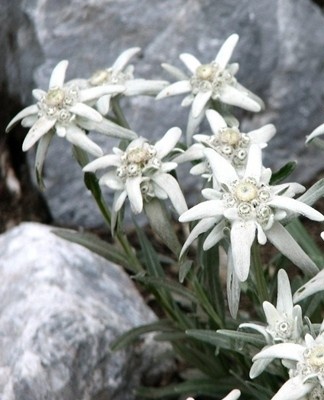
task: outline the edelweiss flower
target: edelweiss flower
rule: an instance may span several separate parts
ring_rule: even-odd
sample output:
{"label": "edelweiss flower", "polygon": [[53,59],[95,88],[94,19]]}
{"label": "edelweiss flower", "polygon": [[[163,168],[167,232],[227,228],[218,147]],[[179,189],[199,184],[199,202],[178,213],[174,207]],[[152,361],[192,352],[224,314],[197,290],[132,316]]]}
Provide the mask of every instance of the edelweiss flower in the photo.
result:
{"label": "edelweiss flower", "polygon": [[148,202],[151,198],[156,197],[163,199],[169,198],[174,207],[179,214],[183,213],[187,208],[185,200],[177,181],[169,172],[176,168],[177,164],[173,162],[163,162],[163,158],[167,156],[177,143],[181,135],[181,130],[178,128],[172,128],[154,145],[150,145],[144,138],[140,137],[131,142],[124,152],[118,148],[113,148],[114,154],[107,155],[97,159],[85,166],[83,170],[86,172],[94,172],[99,169],[112,167],[115,169],[106,173],[100,178],[99,183],[108,187],[116,191],[114,198],[113,211],[118,212],[124,203],[127,196],[131,205],[132,211],[137,214],[141,212],[143,208],[143,200]]}
{"label": "edelweiss flower", "polygon": [[182,106],[187,106],[191,105],[191,110],[189,116],[187,131],[188,141],[203,118],[205,109],[208,107],[211,100],[216,100],[229,105],[237,106],[250,111],[256,112],[260,111],[263,106],[263,101],[253,94],[237,82],[235,75],[238,70],[238,64],[228,64],[234,49],[239,39],[238,34],[232,34],[224,43],[220,49],[214,61],[207,64],[201,64],[193,55],[185,53],[180,55],[180,59],[186,65],[192,76],[188,76],[178,69],[167,64],[163,64],[163,67],[175,76],[179,81],[172,84],[164,89],[158,94],[157,99],[161,99],[170,96],[187,93],[190,94],[182,101]]}
{"label": "edelweiss flower", "polygon": [[[262,166],[261,151],[259,145],[252,145],[249,152],[244,176],[240,178],[231,163],[212,149],[205,149],[205,153],[210,165],[219,190],[213,189],[203,189],[202,194],[207,200],[193,207],[180,216],[179,221],[186,222],[200,220],[190,233],[183,247],[181,255],[185,252],[189,245],[201,234],[210,230],[203,244],[203,249],[208,250],[221,240],[225,235],[224,230],[227,226],[230,230],[229,271],[230,276],[228,280],[236,289],[235,301],[237,302],[239,286],[236,279],[242,282],[248,278],[250,263],[250,250],[256,236],[259,244],[265,244],[268,239],[288,258],[306,273],[314,275],[318,272],[318,268],[279,221],[286,217],[288,213],[298,213],[316,221],[324,221],[324,216],[313,208],[291,197],[304,189],[300,184],[292,183],[270,186],[271,172]],[[234,307],[233,298],[233,287],[229,286],[228,293],[230,303]]]}
{"label": "edelweiss flower", "polygon": [[272,344],[276,342],[296,342],[302,340],[303,321],[302,320],[302,311],[299,305],[293,305],[292,295],[288,276],[285,270],[281,269],[278,273],[278,282],[277,303],[276,307],[267,301],[263,302],[263,308],[267,323],[265,327],[257,324],[249,323],[244,323],[240,325],[240,328],[252,328],[263,334],[268,343]]}
{"label": "edelweiss flower", "polygon": [[279,358],[286,362],[290,363],[289,372],[290,378],[280,389],[271,400],[296,400],[303,399],[305,395],[309,395],[305,398],[324,399],[324,342],[323,323],[319,335],[314,339],[310,334],[306,334],[304,344],[288,343],[284,343],[276,344],[265,349],[258,353],[253,359],[253,361],[257,360]]}
{"label": "edelweiss flower", "polygon": [[[96,71],[85,83],[86,86],[91,87],[99,87],[103,85],[121,85],[125,87],[125,90],[121,93],[126,96],[143,95],[155,95],[163,89],[168,83],[167,81],[157,80],[135,79],[133,73],[134,67],[127,64],[134,55],[140,52],[141,48],[136,47],[130,48],[122,52],[111,67]],[[96,106],[100,113],[106,115],[109,110],[111,97],[118,95],[120,93],[116,92],[114,93],[107,93],[102,95],[96,102]]]}
{"label": "edelweiss flower", "polygon": [[[263,302],[263,308],[267,323],[267,326],[260,325],[255,323],[244,323],[239,326],[241,328],[251,328],[261,333],[265,338],[269,345],[279,342],[292,342],[297,343],[303,341],[302,334],[303,330],[302,311],[300,305],[293,306],[292,294],[289,279],[285,270],[281,269],[278,273],[278,281],[277,304],[275,308],[270,302]],[[254,378],[260,374],[272,360],[269,359],[255,361],[250,372],[250,377]]]}
{"label": "edelweiss flower", "polygon": [[258,144],[261,148],[265,148],[269,140],[275,135],[276,131],[274,125],[270,124],[264,126],[260,128],[243,134],[236,126],[229,126],[221,115],[217,112],[213,110],[206,110],[206,116],[209,122],[213,135],[197,134],[192,137],[199,143],[192,144],[185,152],[174,159],[175,162],[180,163],[188,161],[201,161],[192,167],[190,171],[193,175],[201,174],[208,179],[213,175],[204,154],[204,149],[208,147],[212,148],[225,158],[229,160],[239,173],[243,172],[246,163],[248,151],[252,144]]}
{"label": "edelweiss flower", "polygon": [[[240,390],[236,389],[235,389],[231,391],[227,396],[222,399],[223,400],[236,400],[240,397],[241,393]],[[185,400],[195,400],[194,398],[190,397]]]}
{"label": "edelweiss flower", "polygon": [[7,133],[18,121],[22,120],[23,127],[31,127],[27,134],[22,147],[24,152],[28,150],[40,139],[39,147],[40,145],[39,157],[43,158],[48,146],[54,132],[60,137],[64,137],[73,144],[96,156],[101,156],[103,153],[100,147],[88,138],[84,129],[92,129],[100,126],[100,132],[122,138],[132,139],[137,136],[132,132],[120,127],[113,123],[104,119],[100,113],[89,106],[85,103],[105,94],[119,93],[125,90],[124,86],[116,85],[108,85],[96,88],[85,89],[81,90],[75,85],[64,85],[66,70],[68,65],[68,61],[64,60],[57,64],[52,73],[49,84],[49,90],[46,92],[40,89],[34,89],[33,94],[38,103],[24,109],[15,116],[6,128]]}

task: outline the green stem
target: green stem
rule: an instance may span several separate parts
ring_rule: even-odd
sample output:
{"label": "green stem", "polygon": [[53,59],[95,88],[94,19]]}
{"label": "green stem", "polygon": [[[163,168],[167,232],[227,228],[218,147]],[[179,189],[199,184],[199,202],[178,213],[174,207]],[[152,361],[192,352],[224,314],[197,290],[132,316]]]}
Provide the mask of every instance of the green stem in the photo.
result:
{"label": "green stem", "polygon": [[266,281],[262,264],[260,254],[260,248],[259,246],[255,241],[252,246],[251,253],[251,262],[253,269],[257,291],[260,303],[261,304],[265,301],[269,301],[269,294]]}
{"label": "green stem", "polygon": [[117,121],[117,123],[121,126],[125,128],[130,129],[130,127],[122,110],[120,106],[119,101],[117,97],[115,97],[111,99],[111,103],[112,109],[116,117]]}

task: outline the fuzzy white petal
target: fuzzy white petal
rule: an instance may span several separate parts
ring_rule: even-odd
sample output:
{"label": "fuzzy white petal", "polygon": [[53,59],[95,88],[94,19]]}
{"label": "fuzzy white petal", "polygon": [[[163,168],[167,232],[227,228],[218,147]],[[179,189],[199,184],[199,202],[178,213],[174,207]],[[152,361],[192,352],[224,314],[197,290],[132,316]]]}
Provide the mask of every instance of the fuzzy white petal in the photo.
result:
{"label": "fuzzy white petal", "polygon": [[106,186],[115,191],[119,191],[124,189],[124,185],[122,181],[116,176],[115,171],[109,171],[102,176],[99,181],[99,184],[102,185]]}
{"label": "fuzzy white petal", "polygon": [[285,270],[281,269],[280,269],[277,276],[278,284],[278,289],[277,304],[276,306],[278,311],[283,314],[286,313],[288,316],[292,314],[293,306],[292,296],[290,283],[289,278]]}
{"label": "fuzzy white petal", "polygon": [[238,179],[238,176],[236,171],[229,161],[220,155],[215,151],[211,149],[205,149],[204,152],[205,155],[208,160],[214,176],[218,182],[230,185],[234,181]]}
{"label": "fuzzy white petal", "polygon": [[303,357],[303,354],[305,350],[305,346],[299,344],[293,343],[279,343],[266,348],[262,350],[253,357],[252,361],[264,358],[275,358],[286,359],[296,361],[302,361]]}
{"label": "fuzzy white petal", "polygon": [[241,390],[235,389],[231,391],[227,396],[222,399],[224,400],[237,400],[240,396],[241,392],[239,391]]}
{"label": "fuzzy white petal", "polygon": [[172,75],[177,79],[180,80],[184,80],[188,79],[188,78],[185,73],[178,68],[171,65],[167,63],[162,63],[161,65],[166,71]]}
{"label": "fuzzy white petal", "polygon": [[163,162],[160,168],[161,171],[164,172],[170,172],[172,170],[176,169],[178,165],[177,163],[173,162]]}
{"label": "fuzzy white petal", "polygon": [[184,213],[179,217],[179,222],[187,222],[196,220],[204,218],[215,217],[223,214],[224,210],[224,206],[223,201],[219,200],[209,200],[204,202],[203,202],[196,205]]}
{"label": "fuzzy white petal", "polygon": [[208,109],[210,110],[206,110],[206,116],[207,118],[213,133],[214,135],[218,134],[219,130],[227,127],[227,124],[223,117],[216,111],[214,110]]}
{"label": "fuzzy white petal", "polygon": [[134,48],[130,48],[122,52],[118,57],[112,66],[112,69],[117,72],[118,72],[122,71],[127,64],[134,55],[138,54],[141,50],[141,48],[137,47],[132,47]]}
{"label": "fuzzy white petal", "polygon": [[305,216],[310,219],[316,221],[324,221],[324,215],[310,206],[300,201],[284,196],[275,196],[267,203],[271,206],[301,214],[301,215]]}
{"label": "fuzzy white petal", "polygon": [[239,220],[233,222],[231,229],[230,235],[234,269],[237,276],[240,281],[243,282],[247,279],[249,273],[250,265],[251,247],[255,237],[255,233],[256,227],[254,221],[247,221]]}
{"label": "fuzzy white petal", "polygon": [[240,283],[235,271],[233,261],[232,250],[230,246],[228,253],[227,279],[227,296],[229,309],[231,316],[235,319],[237,315],[240,297],[240,293],[241,291],[240,287]]}
{"label": "fuzzy white petal", "polygon": [[67,130],[66,126],[65,126],[61,124],[57,123],[55,127],[55,129],[57,136],[62,137],[60,138],[64,138],[66,135]]}
{"label": "fuzzy white petal", "polygon": [[66,135],[66,139],[76,146],[81,148],[85,150],[87,152],[95,156],[95,157],[99,157],[103,156],[103,152],[101,148],[88,137],[84,131],[76,126],[69,126],[67,129]]}
{"label": "fuzzy white petal", "polygon": [[179,164],[185,162],[189,161],[203,159],[204,155],[203,151],[205,147],[199,143],[196,143],[191,146],[184,152],[174,158],[173,161]]}
{"label": "fuzzy white petal", "polygon": [[199,66],[201,65],[200,61],[195,57],[192,55],[188,53],[182,53],[179,57],[181,60],[186,66],[191,73],[194,74]]}
{"label": "fuzzy white petal", "polygon": [[75,104],[69,108],[69,112],[70,111],[77,115],[95,122],[101,122],[103,119],[102,115],[91,107],[85,104],[81,103],[77,103]]}
{"label": "fuzzy white petal", "polygon": [[125,91],[125,86],[121,85],[116,85],[110,84],[112,85],[105,85],[88,88],[81,91],[80,92],[79,97],[79,101],[82,102],[86,102],[100,97],[106,95],[111,95],[121,93]]}
{"label": "fuzzy white petal", "polygon": [[115,212],[118,212],[122,207],[127,197],[127,193],[126,190],[121,190],[123,191],[116,192],[114,196],[113,202],[113,206],[112,207]]}
{"label": "fuzzy white petal", "polygon": [[121,162],[119,156],[114,154],[110,154],[101,157],[87,164],[83,169],[84,172],[94,172],[99,169],[107,168],[111,166],[119,166]]}
{"label": "fuzzy white petal", "polygon": [[290,234],[279,222],[275,221],[270,229],[266,233],[267,236],[271,243],[284,255],[289,259],[305,273],[305,274],[313,276],[319,271],[316,265],[302,249],[295,240]]}
{"label": "fuzzy white petal", "polygon": [[111,95],[102,95],[98,100],[96,104],[96,106],[99,112],[103,115],[107,115],[109,111],[110,107]]}
{"label": "fuzzy white petal", "polygon": [[253,379],[259,376],[267,367],[273,360],[273,359],[268,358],[270,359],[264,359],[256,360],[252,365],[249,374],[250,378]]}
{"label": "fuzzy white petal", "polygon": [[262,168],[262,153],[261,149],[258,145],[252,144],[249,149],[246,167],[244,175],[245,178],[252,178],[256,179],[257,182],[259,182],[261,176]]}
{"label": "fuzzy white petal", "polygon": [[125,82],[125,86],[126,90],[123,94],[126,96],[147,95],[155,96],[156,95],[162,90],[169,85],[169,82],[160,80],[132,79],[134,80],[129,80]]}
{"label": "fuzzy white petal", "polygon": [[132,140],[138,137],[137,136],[136,133],[128,129],[122,127],[103,117],[100,122],[91,121],[87,119],[83,118],[78,118],[77,123],[83,128],[87,130],[94,130],[105,135],[122,139]]}
{"label": "fuzzy white petal", "polygon": [[204,118],[204,113],[199,114],[195,119],[193,116],[192,108],[191,107],[188,117],[188,119],[186,131],[186,138],[187,144],[190,144],[192,141],[192,137],[196,131],[199,126],[201,122]]}
{"label": "fuzzy white petal", "polygon": [[239,38],[240,37],[236,34],[232,34],[232,35],[228,37],[221,47],[215,59],[215,61],[221,68],[225,68],[227,65],[238,42]]}
{"label": "fuzzy white petal", "polygon": [[263,306],[264,314],[265,314],[268,325],[272,326],[276,326],[276,323],[282,320],[282,316],[281,315],[276,308],[269,302],[265,301],[263,302]]}
{"label": "fuzzy white petal", "polygon": [[315,384],[313,383],[303,383],[302,377],[297,376],[288,380],[279,390],[271,400],[301,400],[305,395],[311,391]]}
{"label": "fuzzy white petal", "polygon": [[29,150],[33,145],[55,125],[56,121],[56,119],[49,119],[45,117],[40,117],[36,122],[31,128],[27,134],[25,138],[22,146],[22,150],[25,151]]}
{"label": "fuzzy white petal", "polygon": [[256,112],[261,111],[261,105],[254,100],[245,93],[234,87],[227,84],[222,90],[220,94],[220,100],[225,103],[230,105],[237,106],[249,111]]}
{"label": "fuzzy white petal", "polygon": [[137,176],[139,177],[130,178],[126,179],[126,181],[125,185],[128,196],[131,206],[132,211],[136,214],[140,213],[142,211],[143,207],[143,200],[140,185],[142,181],[142,176]]}
{"label": "fuzzy white petal", "polygon": [[324,134],[324,123],[323,123],[314,130],[311,133],[307,138],[306,143],[310,142],[311,140],[320,135]]}
{"label": "fuzzy white petal", "polygon": [[209,218],[205,218],[198,222],[197,224],[192,230],[186,240],[182,248],[180,255],[181,258],[182,256],[194,240],[198,238],[199,235],[207,231],[215,224],[216,220],[213,216]]}
{"label": "fuzzy white petal", "polygon": [[216,244],[224,237],[224,235],[225,221],[221,221],[223,222],[218,223],[211,231],[206,238],[203,244],[203,250],[206,251],[213,247]]}
{"label": "fuzzy white petal", "polygon": [[150,178],[165,191],[178,214],[180,215],[184,213],[188,208],[184,197],[177,180],[171,175],[166,173],[157,173]]}
{"label": "fuzzy white petal", "polygon": [[49,83],[49,89],[56,87],[60,87],[59,88],[63,87],[64,82],[65,78],[66,70],[68,66],[68,61],[66,60],[61,60],[55,67],[52,72]]}
{"label": "fuzzy white petal", "polygon": [[21,125],[26,128],[29,128],[33,126],[36,122],[38,118],[37,114],[36,114],[25,117],[21,121]]}
{"label": "fuzzy white petal", "polygon": [[36,104],[29,106],[20,111],[10,122],[7,126],[6,128],[6,132],[9,132],[15,124],[25,117],[36,114],[37,115],[39,109],[38,108]]}
{"label": "fuzzy white petal", "polygon": [[248,135],[251,140],[252,143],[266,143],[273,138],[276,133],[276,129],[274,125],[272,124],[268,124],[258,129],[248,132]]}
{"label": "fuzzy white petal", "polygon": [[197,118],[203,111],[206,105],[210,99],[212,94],[212,91],[207,91],[205,92],[199,91],[196,95],[193,101],[192,106],[192,114],[193,118]]}
{"label": "fuzzy white petal", "polygon": [[160,140],[156,142],[154,146],[157,151],[157,156],[162,159],[163,158],[173,149],[179,140],[182,134],[181,129],[177,127],[172,127],[174,128],[169,129],[165,134]]}
{"label": "fuzzy white petal", "polygon": [[46,97],[46,92],[44,90],[40,89],[36,88],[38,89],[33,89],[32,92],[33,97],[38,101],[40,101],[45,95]]}
{"label": "fuzzy white petal", "polygon": [[191,86],[189,81],[187,80],[182,80],[184,81],[179,81],[172,84],[163,89],[156,97],[157,100],[167,97],[176,95],[190,92],[191,90]]}

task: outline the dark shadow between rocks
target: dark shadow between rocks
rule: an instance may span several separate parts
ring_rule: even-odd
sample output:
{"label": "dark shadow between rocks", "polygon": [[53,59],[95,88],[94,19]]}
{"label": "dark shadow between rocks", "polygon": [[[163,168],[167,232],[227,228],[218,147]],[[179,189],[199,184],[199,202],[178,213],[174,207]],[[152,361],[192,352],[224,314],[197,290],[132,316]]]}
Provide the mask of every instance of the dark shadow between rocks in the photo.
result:
{"label": "dark shadow between rocks", "polygon": [[26,155],[22,150],[22,142],[26,133],[24,128],[18,125],[8,134],[5,133],[5,129],[10,120],[24,107],[20,102],[8,96],[6,85],[2,84],[0,88],[0,94],[2,101],[0,109],[0,232],[4,232],[11,227],[16,225],[23,221],[33,221],[47,223],[53,222],[52,220],[49,209],[42,195],[39,191],[33,184],[29,171]]}

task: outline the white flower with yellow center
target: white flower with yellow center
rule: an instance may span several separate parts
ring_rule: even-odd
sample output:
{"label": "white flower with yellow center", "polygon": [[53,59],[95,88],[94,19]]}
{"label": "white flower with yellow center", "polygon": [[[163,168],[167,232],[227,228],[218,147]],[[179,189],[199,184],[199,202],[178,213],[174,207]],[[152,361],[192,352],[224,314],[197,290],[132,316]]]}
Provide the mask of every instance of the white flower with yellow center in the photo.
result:
{"label": "white flower with yellow center", "polygon": [[314,339],[310,334],[306,334],[304,344],[288,343],[280,343],[266,348],[254,356],[253,361],[265,359],[271,359],[278,358],[284,361],[284,365],[288,365],[290,378],[280,389],[271,400],[297,400],[306,398],[323,399],[324,379],[324,342],[323,323],[319,335]]}
{"label": "white flower with yellow center", "polygon": [[96,88],[80,89],[77,85],[69,84],[64,85],[66,71],[69,61],[63,60],[56,65],[50,77],[49,88],[47,92],[40,89],[35,89],[32,94],[38,102],[24,109],[15,116],[6,128],[7,133],[15,124],[21,120],[24,127],[30,127],[22,146],[23,151],[27,151],[38,141],[40,141],[38,154],[40,159],[44,158],[48,146],[54,132],[60,137],[64,137],[73,144],[96,156],[101,156],[103,153],[100,147],[87,137],[85,130],[97,129],[102,133],[121,138],[132,139],[137,136],[134,133],[119,126],[103,118],[101,114],[86,103],[95,99],[105,94],[119,93],[125,90],[124,86],[107,85]]}
{"label": "white flower with yellow center", "polygon": [[267,323],[266,326],[250,323],[244,323],[240,325],[240,328],[252,328],[263,334],[269,344],[273,344],[279,342],[297,342],[302,340],[303,325],[302,316],[302,311],[299,305],[293,305],[292,295],[289,278],[285,270],[281,269],[278,273],[277,280],[278,280],[277,291],[277,302],[276,307],[267,301],[263,301],[263,308]]}
{"label": "white flower with yellow center", "polygon": [[[246,328],[256,330],[264,336],[268,344],[271,345],[280,342],[288,342],[299,343],[303,341],[303,328],[302,311],[299,305],[293,305],[292,295],[289,278],[285,270],[281,269],[278,273],[277,280],[278,280],[277,291],[277,302],[276,307],[267,301],[263,301],[263,308],[266,319],[267,325],[252,323],[246,323],[240,324],[239,328]],[[250,372],[250,377],[254,378],[264,371],[263,370],[271,363],[272,359],[260,360],[256,360],[252,366]]]}
{"label": "white flower with yellow center", "polygon": [[99,184],[107,186],[115,191],[113,209],[114,212],[118,212],[123,205],[127,196],[130,202],[132,211],[136,214],[140,213],[143,208],[143,201],[148,201],[154,197],[162,199],[169,198],[176,211],[180,214],[187,210],[187,206],[184,197],[177,181],[169,172],[177,167],[176,162],[162,161],[171,151],[179,140],[181,135],[181,130],[178,128],[172,128],[154,145],[149,144],[146,139],[140,137],[129,144],[125,151],[118,148],[113,149],[114,153],[98,158],[83,168],[84,172],[94,172],[99,169],[112,168],[114,169],[106,173],[100,178]]}
{"label": "white flower with yellow center", "polygon": [[201,64],[193,55],[186,53],[180,55],[180,59],[186,66],[192,75],[190,77],[177,68],[167,64],[162,65],[166,70],[174,75],[179,81],[168,86],[158,94],[157,99],[161,99],[167,97],[175,95],[189,93],[182,102],[182,106],[187,106],[191,105],[191,110],[188,121],[187,134],[188,140],[191,140],[192,135],[200,123],[204,115],[204,111],[208,107],[211,100],[216,100],[226,104],[240,107],[249,111],[257,112],[261,110],[263,106],[263,101],[237,82],[235,75],[238,70],[238,64],[228,64],[239,38],[238,34],[232,34],[224,43],[220,49],[214,61],[207,64]]}
{"label": "white flower with yellow center", "polygon": [[[154,96],[169,84],[167,81],[157,80],[135,79],[134,76],[134,69],[133,65],[127,65],[131,58],[135,55],[139,53],[141,49],[138,46],[133,48],[130,48],[121,53],[111,67],[103,69],[97,71],[86,81],[83,83],[88,87],[99,87],[103,85],[115,85],[117,86],[122,85],[125,89],[121,94],[125,96],[146,95]],[[101,114],[106,115],[109,111],[111,98],[121,93],[119,91],[114,93],[107,93],[102,95],[96,102],[96,107]]]}
{"label": "white flower with yellow center", "polygon": [[210,180],[212,175],[212,172],[206,159],[204,153],[204,149],[208,147],[212,148],[225,158],[229,160],[236,169],[239,174],[243,172],[247,160],[247,156],[249,149],[252,144],[258,144],[262,149],[266,147],[268,141],[272,139],[276,132],[274,125],[270,124],[264,126],[258,129],[245,133],[241,132],[237,126],[228,126],[224,118],[217,112],[213,110],[206,110],[206,116],[208,121],[213,135],[199,134],[192,136],[197,142],[189,147],[186,151],[175,158],[174,161],[180,163],[190,161],[200,161],[193,166],[190,171],[194,175],[201,175]]}
{"label": "white flower with yellow center", "polygon": [[200,220],[192,230],[183,247],[181,254],[183,254],[192,242],[202,233],[210,231],[203,243],[203,249],[208,250],[220,241],[225,236],[226,228],[230,228],[229,273],[228,283],[232,282],[228,289],[228,297],[233,296],[233,284],[237,295],[229,302],[233,306],[232,311],[234,315],[239,295],[239,282],[245,281],[249,275],[251,247],[256,237],[259,244],[265,244],[268,239],[288,258],[307,274],[314,275],[319,271],[315,264],[302,249],[280,222],[288,214],[300,214],[316,221],[324,221],[324,216],[313,208],[291,197],[305,189],[297,183],[292,183],[270,186],[271,171],[262,166],[261,148],[257,145],[251,145],[244,176],[240,177],[231,163],[212,149],[205,149],[205,154],[211,167],[218,189],[203,189],[202,194],[207,200],[193,207],[180,216],[179,221],[186,222]]}

